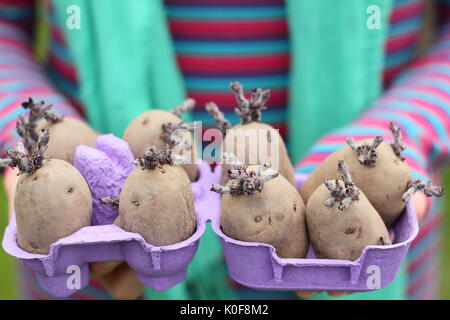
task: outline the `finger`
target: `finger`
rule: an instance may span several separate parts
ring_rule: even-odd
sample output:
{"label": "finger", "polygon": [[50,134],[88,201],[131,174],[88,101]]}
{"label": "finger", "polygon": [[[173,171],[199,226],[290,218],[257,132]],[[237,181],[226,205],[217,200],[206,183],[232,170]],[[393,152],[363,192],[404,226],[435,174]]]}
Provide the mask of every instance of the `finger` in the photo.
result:
{"label": "finger", "polygon": [[94,262],[90,264],[91,277],[98,277],[103,276],[110,273],[123,262],[121,261],[108,261],[104,262]]}
{"label": "finger", "polygon": [[109,294],[118,299],[135,299],[139,297],[142,293],[144,286],[139,282],[135,273],[124,261],[122,264],[121,264],[111,272],[104,276],[99,278],[102,284]]}
{"label": "finger", "polygon": [[318,293],[320,292],[318,291],[297,291],[296,293],[298,297],[303,299],[311,297],[317,294]]}
{"label": "finger", "polygon": [[415,208],[418,220],[421,221],[425,217],[427,209],[427,197],[422,193],[415,193],[412,198],[413,204]]}
{"label": "finger", "polygon": [[350,294],[353,292],[337,291],[328,291],[327,294],[332,297],[339,297]]}

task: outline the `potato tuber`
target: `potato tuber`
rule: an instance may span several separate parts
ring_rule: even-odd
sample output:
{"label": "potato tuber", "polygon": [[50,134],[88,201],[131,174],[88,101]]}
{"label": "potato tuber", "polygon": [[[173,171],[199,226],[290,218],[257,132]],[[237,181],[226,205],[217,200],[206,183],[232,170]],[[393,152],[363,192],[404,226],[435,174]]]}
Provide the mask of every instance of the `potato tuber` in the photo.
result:
{"label": "potato tuber", "polygon": [[[305,221],[305,206],[297,190],[281,175],[270,169],[270,164],[266,163],[261,166],[252,166],[248,167],[242,164],[234,155],[231,162],[227,161],[230,165],[229,180],[226,186],[214,185],[211,190],[223,195],[221,202],[221,226],[224,233],[230,237],[240,241],[259,242],[272,245],[280,257],[289,258],[304,258],[307,252],[308,244]],[[230,158],[229,153],[224,156]]]}
{"label": "potato tuber", "polygon": [[196,102],[192,99],[186,99],[181,106],[173,108],[171,112],[159,109],[149,110],[142,113],[130,122],[124,133],[124,140],[127,141],[135,157],[140,156],[145,153],[150,146],[154,146],[160,149],[164,148],[167,143],[172,150],[176,147],[180,148],[179,154],[188,156],[188,163],[181,165],[188,175],[190,181],[196,181],[198,177],[198,169],[196,164],[197,154],[195,142],[190,132],[195,129],[196,123],[184,123],[179,117],[184,113],[190,111],[194,108]]}
{"label": "potato tuber", "polygon": [[[270,90],[256,89],[250,91],[251,96],[249,100],[245,97],[242,85],[238,82],[232,82],[230,85],[231,91],[235,94],[238,106],[235,110],[236,114],[240,117],[241,123],[231,127],[230,121],[228,122],[215,104],[211,102],[206,105],[206,109],[214,119],[225,136],[223,143],[223,152],[235,154],[242,162],[248,165],[260,165],[268,160],[263,158],[266,155],[270,158],[273,168],[277,171],[295,187],[296,186],[293,173],[293,167],[287,152],[284,142],[278,132],[274,128],[267,124],[261,123],[261,110],[267,109],[266,104],[270,96]],[[228,173],[229,168],[226,164],[222,166],[222,178],[221,183],[226,184],[228,180]],[[272,150],[272,145],[276,148],[278,150]]]}
{"label": "potato tuber", "polygon": [[119,215],[114,223],[126,231],[139,233],[147,242],[155,246],[161,246],[173,244],[188,239],[196,230],[196,219],[194,208],[193,194],[188,176],[181,166],[177,164],[181,162],[181,158],[173,153],[171,149],[167,148],[160,150],[153,146],[134,162],[139,165],[126,179],[118,200],[113,198],[102,198],[103,203],[119,206]]}
{"label": "potato tuber", "polygon": [[25,125],[35,132],[35,136],[44,129],[48,127],[50,135],[50,140],[47,147],[46,156],[53,159],[60,159],[73,164],[76,147],[80,145],[95,146],[97,134],[87,125],[81,121],[74,118],[62,117],[50,111],[52,105],[48,105],[43,102],[35,103],[30,97],[27,102],[22,103],[22,107],[28,110],[30,114],[28,118],[21,116],[19,120]]}
{"label": "potato tuber", "polygon": [[318,258],[329,259],[355,260],[359,257],[366,246],[373,245],[386,245],[390,243],[388,231],[381,218],[364,194],[353,182],[347,166],[344,161],[338,161],[338,170],[342,180],[327,180],[322,184],[318,186],[309,199],[306,206],[306,222],[310,241],[315,253]]}
{"label": "potato tuber", "polygon": [[68,162],[58,159],[44,159],[49,138],[49,130],[45,129],[36,136],[33,128],[25,128],[19,134],[23,136],[25,145],[20,142],[14,149],[7,151],[7,158],[0,160],[0,167],[9,166],[18,168],[20,177],[16,186],[14,202],[17,224],[17,237],[18,245],[27,252],[41,254],[48,254],[50,245],[60,239],[69,236],[83,227],[91,225],[92,211],[92,202],[90,190],[82,175]]}
{"label": "potato tuber", "polygon": [[[401,132],[395,124],[391,121],[390,128],[394,136],[394,142],[390,144],[384,142],[380,135],[373,139],[365,139],[357,142],[352,138],[347,138],[347,145],[328,156],[309,176],[302,186],[300,193],[306,202],[324,179],[338,179],[339,177],[334,168],[338,160],[344,160],[348,165],[355,184],[362,190],[388,227],[396,221],[405,207],[407,198],[403,195],[409,188],[410,184],[414,181],[411,176],[411,171],[401,152],[405,149],[401,141]],[[435,187],[434,192],[424,193],[429,196],[439,196],[443,194],[442,188]],[[409,193],[414,192],[410,189]]]}

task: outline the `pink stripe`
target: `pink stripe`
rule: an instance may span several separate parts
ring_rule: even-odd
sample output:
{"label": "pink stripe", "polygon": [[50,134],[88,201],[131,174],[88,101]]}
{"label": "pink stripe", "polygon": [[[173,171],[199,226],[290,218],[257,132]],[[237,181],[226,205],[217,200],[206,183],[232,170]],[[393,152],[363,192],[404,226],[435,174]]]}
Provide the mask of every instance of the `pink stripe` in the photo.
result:
{"label": "pink stripe", "polygon": [[399,35],[394,37],[390,37],[387,42],[386,44],[386,48],[385,50],[388,54],[405,48],[413,44],[417,41],[419,34],[420,33],[416,30],[409,33]]}
{"label": "pink stripe", "polygon": [[[382,98],[382,100],[387,99],[397,99],[401,101],[408,101],[416,105],[420,105],[422,108],[434,113],[437,117],[441,117],[443,119],[448,118],[448,114],[443,108],[436,105],[430,102],[425,100],[421,97],[412,97],[396,96],[393,94],[394,90],[392,90],[389,94]],[[413,88],[415,90],[433,95],[439,95],[439,90],[428,90],[420,86]],[[391,92],[392,94],[394,96],[391,96]]]}
{"label": "pink stripe", "polygon": [[[320,139],[318,143],[321,144],[328,144],[345,143],[345,139],[350,135],[346,134],[341,134],[335,133],[332,135],[328,135]],[[374,138],[374,134],[362,134],[356,136],[358,140],[366,139],[370,139]],[[390,131],[386,130],[385,130],[387,134]],[[351,137],[355,138],[354,136]]]}
{"label": "pink stripe", "polygon": [[67,63],[61,59],[55,54],[51,52],[50,57],[50,61],[51,65],[53,65],[55,69],[61,73],[64,77],[75,83],[77,82],[77,76],[76,71],[73,65]]}
{"label": "pink stripe", "polygon": [[[375,108],[364,114],[362,118],[357,120],[355,123],[356,124],[369,127],[380,128],[389,128],[390,122],[393,120],[382,118],[376,118],[377,113],[379,108]],[[415,142],[412,141],[406,130],[402,130],[403,135],[403,139],[406,144],[410,144],[415,147]],[[386,141],[393,141],[392,134],[386,129],[388,133],[387,135],[383,135]],[[420,153],[422,152],[418,149],[415,149]],[[398,113],[400,111],[395,111]]]}
{"label": "pink stripe", "polygon": [[[369,119],[363,118],[356,123],[360,124],[368,128],[373,127],[377,128],[381,127],[384,128],[388,127],[391,120],[387,119]],[[418,154],[425,158],[423,152],[424,151],[419,150],[415,144],[411,141],[410,137],[408,137],[407,133],[404,133],[403,138],[405,145],[409,148],[413,150]],[[408,164],[411,168],[424,175],[426,175],[426,171],[422,167],[415,159],[408,157]],[[392,138],[389,136],[385,136],[386,141],[392,141]]]}
{"label": "pink stripe", "polygon": [[327,158],[330,154],[328,153],[311,153],[299,162],[297,163],[295,167],[298,168],[302,166],[313,164],[317,164],[321,162]]}
{"label": "pink stripe", "polygon": [[46,79],[41,73],[37,72],[32,72],[23,70],[13,69],[10,75],[0,78],[1,83],[22,83],[23,85],[27,85],[28,83],[32,83],[37,82],[40,84],[44,84],[46,83]]}
{"label": "pink stripe", "polygon": [[399,74],[405,70],[408,65],[409,64],[402,64],[388,68],[386,68],[383,72],[383,80],[385,84],[390,84]]}
{"label": "pink stripe", "polygon": [[[411,246],[413,248],[428,235],[437,228],[438,228],[442,221],[442,218],[440,214],[437,214],[424,225],[421,226],[419,233],[412,243]],[[413,271],[416,266],[416,263],[410,263],[411,267],[411,271]],[[409,261],[414,261],[417,259],[413,259]]]}
{"label": "pink stripe", "polygon": [[415,1],[417,2],[410,3],[402,6],[396,5],[391,15],[390,20],[391,24],[393,24],[411,17],[416,16],[420,14],[424,8],[424,2],[422,1]]}
{"label": "pink stripe", "polygon": [[450,152],[449,147],[446,143],[442,142],[437,142],[435,146],[441,150],[441,153],[435,157],[437,158],[434,159],[434,163],[436,167],[438,167],[445,164],[447,167],[448,165],[449,158],[450,156]]}
{"label": "pink stripe", "polygon": [[6,106],[1,109],[0,110],[0,117],[6,117],[6,115],[21,107],[21,103],[16,100]]}
{"label": "pink stripe", "polygon": [[[407,293],[408,295],[412,295],[415,291],[429,281],[430,278],[434,279],[434,281],[436,281],[435,277],[437,273],[438,269],[438,267],[434,267],[431,269],[426,269],[423,273],[423,274],[411,281],[407,289]],[[428,258],[434,254],[439,250],[441,246],[439,242],[437,245],[436,245],[428,251],[427,250],[426,255],[425,254],[423,259]]]}
{"label": "pink stripe", "polygon": [[[28,100],[29,97],[34,97],[36,96],[43,97],[45,102],[45,96],[54,96],[54,90],[25,90],[20,92],[20,95],[12,102],[5,107],[0,110],[0,117],[4,117],[15,109],[20,108],[22,102]],[[67,114],[74,118],[81,119],[81,116],[73,108],[69,102],[63,100],[54,105],[58,109],[66,111]],[[0,94],[0,100],[10,94],[4,96]]]}
{"label": "pink stripe", "polygon": [[[396,85],[396,89],[400,90],[407,89],[411,90],[413,89],[422,92],[434,95],[446,101],[450,101],[450,95],[445,91],[439,88],[426,84],[426,81],[433,80],[442,80],[435,78],[429,77],[423,74],[419,83],[419,79],[415,79],[410,82],[406,82]],[[440,107],[436,107],[437,110],[443,110]],[[445,84],[450,85],[448,82],[444,82]]]}
{"label": "pink stripe", "polygon": [[0,132],[0,140],[1,142],[5,142],[12,143],[14,139],[14,137],[11,133],[13,129],[14,130],[16,125],[16,121],[12,121],[5,125]]}
{"label": "pink stripe", "polygon": [[[434,114],[435,117],[442,120],[447,120],[441,122],[443,125],[446,131],[447,135],[449,135],[450,131],[450,125],[449,116],[445,111],[443,108],[437,106],[432,103],[419,98],[401,97],[393,97],[393,100],[403,101],[408,102],[414,104],[414,106],[420,106],[423,110]],[[388,96],[382,100],[386,99],[388,100],[391,98]]]}
{"label": "pink stripe", "polygon": [[17,39],[13,38],[0,37],[0,44],[1,46],[5,45],[9,46],[13,46],[22,50],[31,50],[31,47],[26,43]]}
{"label": "pink stripe", "polygon": [[436,79],[442,80],[449,84],[450,81],[450,75],[443,73],[428,73],[427,75]]}
{"label": "pink stripe", "polygon": [[427,56],[421,59],[417,59],[413,62],[411,63],[412,69],[420,68],[421,69],[423,68],[436,66],[438,67],[441,65],[446,66],[450,66],[450,61],[446,60],[448,59],[448,54],[450,50],[450,48],[444,48],[446,49],[441,48],[441,50],[439,50],[433,51],[431,56]]}
{"label": "pink stripe", "polygon": [[24,34],[23,29],[20,28],[16,22],[5,19],[0,19],[0,29],[1,27],[5,27],[13,30],[22,36],[24,36]]}
{"label": "pink stripe", "polygon": [[51,34],[54,40],[58,43],[64,46],[65,46],[65,39],[63,33],[60,28],[59,26],[52,25],[51,28]]}
{"label": "pink stripe", "polygon": [[417,127],[422,128],[420,137],[423,142],[423,146],[427,151],[431,150],[432,145],[431,141],[435,138],[439,139],[439,135],[433,126],[429,122],[425,117],[413,111],[389,107],[389,106],[380,105],[369,114],[376,117],[377,113],[385,111],[407,117],[411,121],[415,123]]}
{"label": "pink stripe", "polygon": [[5,64],[1,62],[0,63],[0,70],[10,70],[14,71],[16,70],[20,71],[24,71],[38,74],[42,72],[42,69],[36,65],[34,66],[27,65],[27,66],[16,64]]}

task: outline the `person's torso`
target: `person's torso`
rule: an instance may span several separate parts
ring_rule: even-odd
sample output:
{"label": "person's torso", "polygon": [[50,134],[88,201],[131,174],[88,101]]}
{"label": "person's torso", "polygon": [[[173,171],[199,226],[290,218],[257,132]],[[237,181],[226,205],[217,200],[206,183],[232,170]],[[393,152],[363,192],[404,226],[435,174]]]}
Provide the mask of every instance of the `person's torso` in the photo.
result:
{"label": "person's torso", "polygon": [[[271,89],[271,99],[269,103],[269,109],[264,112],[264,121],[279,129],[284,138],[287,138],[286,114],[288,98],[288,82],[290,63],[289,31],[284,0],[248,0],[242,1],[230,0],[226,1],[194,0],[165,0],[168,26],[171,33],[179,67],[186,85],[188,96],[194,98],[197,103],[194,113],[195,120],[203,121],[205,127],[214,123],[203,107],[206,102],[215,101],[225,113],[226,117],[236,122],[234,96],[229,93],[229,81],[239,80],[246,88],[262,87]],[[383,77],[386,86],[414,59],[425,14],[425,0],[394,0],[394,8],[391,15],[387,40],[385,46],[385,65]],[[77,73],[72,63],[71,55],[66,45],[61,26],[50,6],[48,9],[51,26],[50,48],[48,56],[48,72],[55,86],[74,101],[79,110],[83,110],[78,98],[78,88]]]}

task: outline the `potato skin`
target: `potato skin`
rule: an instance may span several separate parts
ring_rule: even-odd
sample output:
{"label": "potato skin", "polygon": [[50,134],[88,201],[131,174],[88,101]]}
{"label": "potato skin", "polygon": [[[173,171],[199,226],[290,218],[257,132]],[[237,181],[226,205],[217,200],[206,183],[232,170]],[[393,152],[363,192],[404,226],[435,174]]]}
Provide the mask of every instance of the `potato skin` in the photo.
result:
{"label": "potato skin", "polygon": [[45,160],[43,166],[32,174],[23,174],[19,178],[14,197],[18,234],[18,245],[27,252],[41,254],[48,254],[50,245],[60,239],[69,236],[83,227],[91,225],[92,213],[92,202],[91,193],[87,183],[77,169],[67,162],[57,159]]}
{"label": "potato skin", "polygon": [[[354,183],[357,187],[361,189],[389,228],[395,222],[402,212],[406,205],[402,199],[402,195],[407,189],[407,184],[411,177],[411,172],[409,167],[405,161],[401,161],[395,154],[389,144],[383,142],[376,148],[378,157],[376,164],[372,167],[366,167],[359,163],[356,153],[347,145],[328,156],[309,176],[302,186],[300,193],[306,202],[319,185],[326,179],[340,179],[340,175],[336,169],[338,160],[344,160],[347,164]],[[373,139],[366,139],[358,142],[363,143],[372,144]]]}
{"label": "potato skin", "polygon": [[80,145],[84,145],[94,147],[96,143],[97,133],[87,125],[81,121],[70,117],[64,117],[61,122],[53,123],[49,123],[45,121],[38,126],[37,129],[39,131],[45,128],[48,128],[50,132],[50,138],[45,155],[50,158],[63,160],[73,164],[76,147]]}
{"label": "potato skin", "polygon": [[[337,203],[330,207],[324,206],[324,201],[330,198],[330,192],[322,183],[312,195],[306,205],[306,221],[310,240],[315,253],[318,258],[325,259],[336,259],[349,260],[353,261],[359,258],[364,248],[369,245],[380,245],[380,236],[386,244],[390,244],[388,231],[381,218],[374,208],[370,203],[365,195],[361,192],[358,200],[351,203],[348,208],[342,211],[338,209],[339,204]],[[338,182],[343,186],[343,181]]]}
{"label": "potato skin", "polygon": [[114,223],[126,231],[139,233],[148,243],[157,246],[170,245],[188,239],[196,230],[196,219],[194,208],[193,194],[188,176],[180,166],[174,165],[163,165],[164,173],[159,169],[148,169],[136,168],[127,178],[120,195],[119,206],[119,215]]}
{"label": "potato skin", "polygon": [[[163,133],[162,125],[169,122],[173,122],[177,123],[182,122],[180,118],[170,112],[163,110],[156,109],[152,110],[149,110],[142,113],[130,122],[124,133],[124,139],[129,145],[134,156],[137,157],[142,156],[150,146],[155,146],[159,149],[163,149],[166,145],[166,142],[161,139]],[[196,160],[197,153],[197,149],[192,136],[190,133],[186,133],[186,138],[192,147],[190,164],[181,165],[188,175],[190,181],[196,181],[198,178],[198,168],[194,161]]]}
{"label": "potato skin", "polygon": [[[274,130],[274,128],[266,124],[258,122],[253,122],[246,124],[238,124],[233,127],[224,138],[223,147],[223,152],[227,152],[232,153],[238,157],[241,162],[250,165],[262,164],[258,153],[257,159],[257,163],[250,163],[249,149],[246,141],[246,154],[244,159],[239,158],[237,144],[235,143],[233,148],[229,145],[233,145],[230,140],[234,138],[230,132],[231,131],[240,129],[245,131],[250,130]],[[283,140],[279,134],[277,136],[269,137],[263,136],[266,140],[261,142],[259,141],[257,145],[267,145],[267,150],[271,150],[271,142],[275,139],[279,139],[279,168],[271,167],[276,171],[280,173],[292,186],[296,187],[294,176],[294,170]],[[224,164],[222,167],[222,177],[221,184],[224,185],[229,181],[228,174],[229,166]],[[259,140],[259,135],[257,139]]]}
{"label": "potato skin", "polygon": [[[281,175],[276,178],[265,183],[262,192],[249,195],[234,195],[226,194],[222,196],[221,205],[221,226],[224,233],[231,238],[242,241],[267,243],[275,247],[278,256],[285,258],[305,258],[308,247],[308,240],[305,221],[305,206],[297,190]],[[233,180],[228,182],[231,184]]]}

